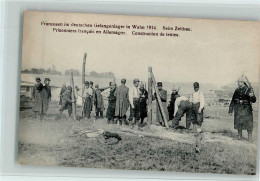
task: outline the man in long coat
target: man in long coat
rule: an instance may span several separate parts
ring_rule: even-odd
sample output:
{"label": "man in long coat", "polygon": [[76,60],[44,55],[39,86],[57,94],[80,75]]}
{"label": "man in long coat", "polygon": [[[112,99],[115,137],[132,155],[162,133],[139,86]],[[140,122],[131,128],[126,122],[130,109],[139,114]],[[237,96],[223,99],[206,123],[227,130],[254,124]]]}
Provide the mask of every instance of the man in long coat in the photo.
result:
{"label": "man in long coat", "polygon": [[51,100],[51,95],[52,97],[51,93],[50,82],[51,80],[49,78],[45,78],[44,81],[45,84],[42,91],[42,95],[43,103],[42,110],[42,114],[46,114],[48,110],[49,104],[49,103]]}
{"label": "man in long coat", "polygon": [[115,112],[116,106],[116,97],[115,93],[116,89],[116,85],[115,82],[111,82],[110,85],[110,92],[108,98],[108,106],[106,114],[107,122],[109,125],[112,120],[112,123],[114,123]]}
{"label": "man in long coat", "polygon": [[123,79],[121,80],[121,84],[120,86],[116,88],[115,95],[117,99],[116,100],[116,105],[115,116],[119,122],[119,124],[122,124],[122,121],[125,125],[126,123],[126,113],[128,109],[129,105],[129,88],[125,86],[126,80],[127,79]]}
{"label": "man in long coat", "polygon": [[[166,119],[169,120],[169,116],[168,114],[166,102],[167,102],[167,91],[163,89],[162,88],[162,82],[157,82],[158,91],[162,104],[163,110],[160,109],[159,105],[158,100],[155,102],[157,102],[156,107],[156,118],[160,125],[164,126],[165,124],[163,118],[161,110],[162,111],[164,111],[166,116]],[[156,95],[157,94],[155,94],[153,99],[158,99]]]}
{"label": "man in long coat", "polygon": [[96,90],[95,90],[93,98],[94,98],[94,103],[96,112],[96,116],[97,120],[99,118],[103,119],[103,112],[105,109],[104,104],[103,97],[101,93],[102,92],[108,88],[108,87],[103,88],[99,88],[99,86],[97,83],[95,86]]}
{"label": "man in long coat", "polygon": [[43,98],[42,100],[42,95],[43,83],[42,85],[41,80],[38,76],[36,79],[36,83],[33,88],[32,93],[33,103],[33,107],[32,109],[35,114],[35,118],[37,114],[40,114],[41,116],[42,110],[42,104],[43,104],[42,102]]}
{"label": "man in long coat", "polygon": [[148,92],[144,87],[144,85],[141,81],[140,86],[140,113],[141,123],[142,125],[144,120],[147,116],[147,104],[148,96]]}
{"label": "man in long coat", "polygon": [[229,114],[231,115],[234,110],[234,129],[238,129],[238,139],[242,139],[242,130],[247,130],[248,134],[248,141],[252,142],[253,119],[252,107],[252,103],[256,103],[256,98],[254,94],[253,89],[250,87],[245,85],[245,81],[243,77],[238,78],[238,86],[239,86],[235,91],[232,98],[229,109]]}

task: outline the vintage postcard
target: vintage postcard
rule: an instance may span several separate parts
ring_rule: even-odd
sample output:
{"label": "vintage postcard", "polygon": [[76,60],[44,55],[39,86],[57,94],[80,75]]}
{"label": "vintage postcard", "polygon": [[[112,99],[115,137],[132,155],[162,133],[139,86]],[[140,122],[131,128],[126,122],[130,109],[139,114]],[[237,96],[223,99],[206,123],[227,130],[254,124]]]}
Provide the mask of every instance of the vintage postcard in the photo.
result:
{"label": "vintage postcard", "polygon": [[260,22],[248,21],[240,21],[136,16],[25,11],[23,19],[23,35],[21,69],[18,163],[29,165],[97,168],[181,172],[256,175],[259,96]]}

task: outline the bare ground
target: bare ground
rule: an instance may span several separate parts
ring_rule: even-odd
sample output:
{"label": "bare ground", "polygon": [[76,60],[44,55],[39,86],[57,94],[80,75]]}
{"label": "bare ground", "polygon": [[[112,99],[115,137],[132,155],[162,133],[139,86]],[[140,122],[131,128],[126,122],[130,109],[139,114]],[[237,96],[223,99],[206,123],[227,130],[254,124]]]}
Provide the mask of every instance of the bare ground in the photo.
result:
{"label": "bare ground", "polygon": [[[236,140],[236,133],[233,127],[233,122],[232,117],[227,117],[226,108],[216,106],[208,108],[206,114],[213,115],[218,111],[214,119],[205,119],[203,126],[201,149],[199,153],[195,153],[195,145],[196,139],[194,133],[183,130],[174,131],[172,130],[166,130],[162,127],[148,124],[143,127],[119,126],[112,124],[107,125],[105,119],[99,119],[95,121],[93,117],[88,120],[74,121],[65,113],[60,117],[57,116],[59,106],[55,103],[51,103],[48,114],[42,122],[37,118],[33,118],[33,114],[31,110],[25,110],[20,112],[19,132],[18,161],[21,164],[82,167],[101,168],[119,169],[142,170],[157,170],[164,171],[213,173],[232,174],[243,174],[252,175],[256,173],[257,140],[257,130],[253,131],[254,143],[250,143],[245,140]],[[122,141],[116,144],[116,140],[112,138],[106,142],[102,134],[95,137],[88,137],[84,131],[96,131],[102,129],[108,131],[117,133],[122,137]],[[133,134],[122,131],[131,129],[139,134]],[[246,132],[244,132],[244,137],[246,137]],[[80,109],[77,110],[79,115]],[[184,125],[184,121],[180,124]]]}

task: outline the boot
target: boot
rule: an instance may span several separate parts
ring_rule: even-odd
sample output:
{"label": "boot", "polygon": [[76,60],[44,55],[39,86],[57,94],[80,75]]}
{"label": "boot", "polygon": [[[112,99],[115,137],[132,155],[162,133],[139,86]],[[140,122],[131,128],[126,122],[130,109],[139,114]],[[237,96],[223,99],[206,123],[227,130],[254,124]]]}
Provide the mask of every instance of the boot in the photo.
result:
{"label": "boot", "polygon": [[103,111],[101,111],[100,114],[100,118],[103,119]]}
{"label": "boot", "polygon": [[238,129],[238,140],[241,140],[242,138],[242,130],[240,129]]}
{"label": "boot", "polygon": [[99,112],[96,112],[96,119],[100,118],[99,117]]}
{"label": "boot", "polygon": [[141,118],[141,120],[140,124],[142,125],[144,120],[144,118]]}
{"label": "boot", "polygon": [[110,119],[107,119],[107,124],[110,124]]}
{"label": "boot", "polygon": [[248,140],[251,144],[253,142],[252,135],[252,131],[250,130],[248,130]]}

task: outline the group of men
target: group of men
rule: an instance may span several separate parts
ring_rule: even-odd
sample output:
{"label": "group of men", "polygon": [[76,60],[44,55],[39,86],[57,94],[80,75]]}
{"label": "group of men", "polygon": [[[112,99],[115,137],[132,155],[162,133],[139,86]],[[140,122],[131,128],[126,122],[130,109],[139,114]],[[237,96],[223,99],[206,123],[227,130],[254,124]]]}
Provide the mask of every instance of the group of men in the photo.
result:
{"label": "group of men", "polygon": [[[144,86],[144,83],[140,83],[139,79],[134,79],[133,84],[129,89],[126,85],[126,79],[121,79],[121,86],[117,86],[115,82],[110,82],[108,87],[101,88],[96,84],[94,90],[92,81],[85,81],[85,89],[83,97],[83,117],[89,118],[94,104],[96,113],[96,118],[103,118],[103,111],[105,110],[103,98],[101,92],[109,88],[108,105],[106,113],[107,123],[116,123],[120,125],[125,124],[140,125],[144,123],[144,120],[147,116],[147,107],[148,93]],[[182,117],[186,114],[186,129],[190,129],[191,124],[193,125],[193,129],[200,130],[203,122],[203,115],[205,103],[204,95],[200,90],[200,86],[198,82],[193,83],[194,91],[189,98],[179,95],[179,90],[175,87],[173,87],[170,101],[167,108],[167,91],[162,88],[162,82],[158,82],[157,84],[158,96],[155,93],[152,98],[156,100],[156,118],[160,125],[164,126],[164,121],[162,111],[165,113],[167,121],[170,120],[174,129],[178,129]],[[253,120],[252,105],[256,100],[252,87],[248,86],[242,76],[238,80],[238,87],[235,91],[230,104],[229,111],[230,115],[234,110],[234,128],[238,130],[238,136],[240,140],[242,137],[242,130],[247,130],[248,134],[248,140],[252,141]],[[44,86],[41,82],[41,80],[38,76],[32,92],[34,103],[33,110],[35,114],[40,113],[41,118],[47,112],[49,103],[51,99],[50,78],[44,78]],[[59,111],[61,113],[67,108],[70,116],[72,112],[72,87],[64,84],[60,93],[60,103],[61,107]],[[127,119],[126,113],[130,106],[130,117]],[[162,103],[162,107],[159,106],[158,98]],[[79,90],[77,85],[75,88],[77,93]],[[75,96],[74,102],[76,102],[76,98]]]}
{"label": "group of men", "polygon": [[33,88],[32,91],[33,104],[32,109],[34,113],[34,115],[36,118],[38,114],[39,115],[42,121],[43,116],[45,115],[47,111],[49,106],[49,102],[51,101],[51,94],[50,81],[52,81],[48,78],[45,78],[44,81],[44,86],[41,82],[41,79],[38,77],[36,77],[36,83]]}

